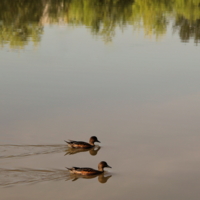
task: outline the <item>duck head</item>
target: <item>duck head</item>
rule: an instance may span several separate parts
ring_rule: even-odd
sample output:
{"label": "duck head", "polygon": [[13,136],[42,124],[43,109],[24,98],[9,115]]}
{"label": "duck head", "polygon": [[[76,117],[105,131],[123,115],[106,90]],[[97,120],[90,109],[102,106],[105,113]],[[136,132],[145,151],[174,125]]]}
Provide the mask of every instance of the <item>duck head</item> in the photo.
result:
{"label": "duck head", "polygon": [[98,170],[100,171],[104,171],[105,166],[106,167],[109,168],[113,168],[109,166],[105,161],[101,161],[98,166]]}
{"label": "duck head", "polygon": [[90,144],[93,145],[94,145],[95,142],[99,142],[100,144],[100,142],[97,138],[96,136],[92,136],[89,141]]}

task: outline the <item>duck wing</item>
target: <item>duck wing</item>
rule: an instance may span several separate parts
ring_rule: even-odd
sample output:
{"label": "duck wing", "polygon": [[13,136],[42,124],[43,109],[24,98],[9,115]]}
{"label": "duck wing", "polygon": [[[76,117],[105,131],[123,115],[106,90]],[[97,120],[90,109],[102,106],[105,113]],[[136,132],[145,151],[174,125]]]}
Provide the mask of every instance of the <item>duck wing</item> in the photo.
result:
{"label": "duck wing", "polygon": [[74,167],[70,168],[66,167],[66,169],[68,169],[70,171],[82,169],[79,167]]}
{"label": "duck wing", "polygon": [[76,169],[76,172],[79,172],[83,175],[89,175],[100,174],[101,172],[97,170],[91,168],[85,167],[81,168]]}
{"label": "duck wing", "polygon": [[79,142],[80,141],[68,140],[69,141],[63,140],[67,143],[70,144],[75,142]]}
{"label": "duck wing", "polygon": [[73,148],[90,148],[93,146],[89,144],[90,143],[79,141],[75,141],[71,140],[69,141],[65,141],[68,145],[69,146]]}

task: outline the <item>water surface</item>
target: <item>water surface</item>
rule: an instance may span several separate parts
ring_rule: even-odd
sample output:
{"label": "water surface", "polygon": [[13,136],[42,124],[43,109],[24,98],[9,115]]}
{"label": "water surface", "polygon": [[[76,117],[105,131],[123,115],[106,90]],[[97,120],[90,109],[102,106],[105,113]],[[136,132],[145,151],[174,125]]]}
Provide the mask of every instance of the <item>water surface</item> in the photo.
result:
{"label": "water surface", "polygon": [[[2,199],[41,199],[45,200],[58,199],[68,199],[77,200],[83,197],[89,199],[115,199],[194,200],[199,199],[200,169],[199,124],[200,112],[200,78],[199,38],[200,1],[181,1],[131,0],[121,1],[75,0],[71,1],[65,0],[39,0],[35,2],[2,0],[0,4],[0,68],[1,72],[0,85],[0,125],[1,129],[0,138],[0,190]],[[103,160],[107,161],[112,168],[107,170],[105,174],[101,176],[86,178],[70,175],[65,167],[79,166],[97,168],[98,163]],[[64,140],[70,139],[88,141],[91,135],[96,135],[102,144],[89,151],[76,152],[67,148]]]}

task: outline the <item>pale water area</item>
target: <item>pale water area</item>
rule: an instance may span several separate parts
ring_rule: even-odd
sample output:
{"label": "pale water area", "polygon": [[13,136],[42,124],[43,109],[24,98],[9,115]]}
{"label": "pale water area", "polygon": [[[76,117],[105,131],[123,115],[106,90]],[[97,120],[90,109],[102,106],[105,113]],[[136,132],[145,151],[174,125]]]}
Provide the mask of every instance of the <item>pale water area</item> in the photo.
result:
{"label": "pale water area", "polygon": [[[0,195],[2,200],[55,200],[78,200],[82,199],[111,200],[131,199],[140,200],[196,200],[200,198],[199,188],[200,182],[200,77],[200,49],[199,45],[200,35],[200,1],[165,1],[147,0],[125,1],[57,0],[20,1],[2,0],[0,6],[0,125]],[[83,177],[71,175],[65,167],[91,167],[96,169],[99,162],[105,160],[113,169],[105,168],[106,172],[100,176],[92,177]],[[94,148],[87,151],[76,151],[68,148],[64,140],[69,139],[87,141],[94,134],[102,142]]]}

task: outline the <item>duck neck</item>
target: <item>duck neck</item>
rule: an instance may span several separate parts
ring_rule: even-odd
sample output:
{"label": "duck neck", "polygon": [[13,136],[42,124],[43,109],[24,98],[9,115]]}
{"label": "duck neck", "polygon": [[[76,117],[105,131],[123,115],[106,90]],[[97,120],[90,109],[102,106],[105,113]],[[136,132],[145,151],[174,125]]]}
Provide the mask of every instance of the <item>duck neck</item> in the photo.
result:
{"label": "duck neck", "polygon": [[102,167],[98,167],[98,170],[102,172],[104,172],[104,169]]}
{"label": "duck neck", "polygon": [[94,142],[89,141],[91,142],[88,143],[92,146],[94,146]]}

